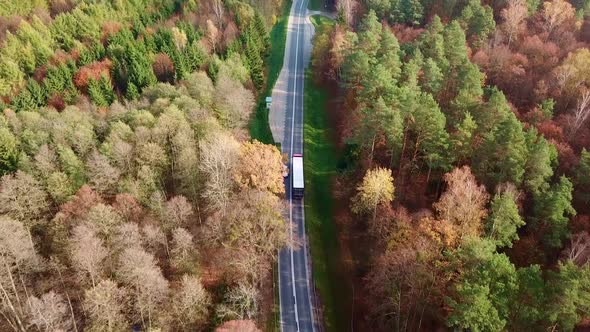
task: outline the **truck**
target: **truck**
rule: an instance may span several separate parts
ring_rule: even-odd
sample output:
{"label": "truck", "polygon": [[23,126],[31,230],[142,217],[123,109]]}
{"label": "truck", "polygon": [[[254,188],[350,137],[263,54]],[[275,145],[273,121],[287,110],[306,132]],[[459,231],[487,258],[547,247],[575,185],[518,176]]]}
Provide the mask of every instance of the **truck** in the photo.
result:
{"label": "truck", "polygon": [[300,199],[303,197],[304,189],[304,185],[303,162],[303,156],[300,154],[293,154],[292,161],[292,191],[294,199]]}

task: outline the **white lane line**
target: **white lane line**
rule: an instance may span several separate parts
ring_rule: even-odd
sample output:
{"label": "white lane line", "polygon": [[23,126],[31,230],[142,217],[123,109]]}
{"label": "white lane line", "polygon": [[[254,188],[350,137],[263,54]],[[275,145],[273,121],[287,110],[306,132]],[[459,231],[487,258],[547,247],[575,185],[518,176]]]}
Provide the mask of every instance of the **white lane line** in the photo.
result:
{"label": "white lane line", "polygon": [[[297,25],[296,37],[295,54],[294,84],[294,93],[292,105],[292,116],[291,131],[290,154],[291,165],[292,165],[293,151],[294,130],[295,118],[295,110],[297,90],[297,73],[298,61],[299,39],[299,34],[300,28],[299,19],[300,13],[298,15],[297,10],[294,15],[297,19],[296,25]],[[298,312],[297,303],[297,298],[295,286],[294,259],[293,247],[291,246],[290,250],[291,262],[291,274],[293,293],[294,301],[295,317],[297,329],[298,332],[300,331]],[[290,238],[292,244],[293,242],[293,209],[292,186],[291,187],[291,193],[289,198],[290,204]],[[305,1],[300,1],[299,12],[301,11],[302,6]]]}
{"label": "white lane line", "polygon": [[[301,203],[303,237],[304,249],[303,247],[305,269],[306,281],[308,290],[307,294],[308,306],[310,310],[310,316],[312,328],[312,332],[315,332],[315,328],[316,326],[314,316],[314,308],[312,304],[311,297],[311,289],[310,281],[311,277],[309,273],[308,258],[308,249],[306,237],[305,218],[304,204],[304,200],[302,200]],[[304,20],[307,27],[311,27],[311,22],[308,17],[307,12]],[[301,87],[303,96],[302,99],[304,99],[305,77],[302,81]],[[301,120],[301,124],[304,125],[304,118],[303,114],[304,108],[304,104],[302,104]],[[303,145],[304,133],[302,128],[301,139]],[[312,37],[311,32],[309,37]]]}

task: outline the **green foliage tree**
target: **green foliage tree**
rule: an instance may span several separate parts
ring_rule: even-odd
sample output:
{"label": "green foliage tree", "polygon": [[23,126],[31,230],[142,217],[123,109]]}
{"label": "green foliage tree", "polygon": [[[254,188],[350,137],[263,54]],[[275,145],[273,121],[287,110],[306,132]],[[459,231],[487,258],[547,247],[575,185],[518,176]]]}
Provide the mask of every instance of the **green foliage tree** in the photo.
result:
{"label": "green foliage tree", "polygon": [[495,195],[491,202],[490,213],[486,221],[485,230],[486,228],[486,235],[499,247],[512,247],[512,242],[519,239],[517,232],[518,228],[526,224],[520,215],[518,209],[514,190],[508,190],[495,194]]}
{"label": "green foliage tree", "polygon": [[515,299],[511,305],[509,325],[509,329],[524,331],[525,330],[535,330],[540,322],[544,319],[544,312],[546,284],[539,264],[517,269],[518,285],[518,289],[515,296]]}
{"label": "green foliage tree", "polygon": [[537,194],[548,187],[547,181],[553,176],[553,170],[552,166],[557,163],[557,152],[554,146],[545,139],[542,135],[538,135],[536,129],[530,129],[526,134],[526,138],[528,149],[528,157],[525,166],[524,183],[527,190],[533,194]]}
{"label": "green foliage tree", "polygon": [[494,243],[486,239],[468,238],[463,241],[461,246],[454,255],[453,259],[457,265],[460,272],[455,285],[455,294],[446,300],[447,304],[453,309],[447,321],[448,326],[477,331],[499,331],[504,329],[510,313],[510,307],[518,286],[516,269],[505,254],[496,253]]}
{"label": "green foliage tree", "polygon": [[17,140],[10,130],[0,122],[0,176],[14,172],[17,169],[19,152],[17,145]]}
{"label": "green foliage tree", "polygon": [[474,42],[476,47],[486,40],[490,33],[494,32],[496,24],[494,20],[493,11],[491,7],[487,5],[483,6],[479,0],[470,0],[463,9],[460,18],[460,20],[464,25],[468,34],[474,36],[475,40]]}
{"label": "green foliage tree", "polygon": [[565,176],[561,176],[558,183],[551,186],[551,187],[535,196],[534,201],[535,218],[543,227],[544,242],[547,246],[556,248],[561,246],[563,242],[569,235],[568,223],[569,221],[569,216],[573,216],[577,213],[571,205],[572,197],[573,185],[569,179]]}
{"label": "green foliage tree", "polygon": [[474,167],[480,178],[486,179],[488,184],[493,187],[500,183],[509,182],[520,185],[524,176],[524,169],[527,157],[528,151],[522,125],[513,113],[509,113],[505,120],[499,123],[496,129],[487,135],[482,147],[476,153],[474,163]]}
{"label": "green foliage tree", "polygon": [[403,17],[403,22],[412,25],[418,25],[421,23],[424,13],[424,9],[420,0],[400,0],[399,6],[400,8],[401,17]]}
{"label": "green foliage tree", "polygon": [[577,195],[583,200],[581,201],[588,203],[590,200],[590,153],[584,147],[581,152],[579,164],[576,166],[575,170],[574,183],[576,190]]}
{"label": "green foliage tree", "polygon": [[549,326],[555,327],[565,331],[573,331],[581,318],[590,314],[590,268],[586,265],[579,267],[572,262],[559,263],[559,272],[551,272],[550,270],[546,287],[547,297],[546,319]]}

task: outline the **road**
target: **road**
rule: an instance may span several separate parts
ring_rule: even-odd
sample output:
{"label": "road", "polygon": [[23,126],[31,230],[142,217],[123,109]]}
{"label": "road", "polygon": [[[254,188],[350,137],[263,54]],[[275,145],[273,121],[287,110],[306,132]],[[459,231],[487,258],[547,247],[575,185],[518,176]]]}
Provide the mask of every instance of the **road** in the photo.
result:
{"label": "road", "polygon": [[[305,157],[303,153],[303,101],[304,77],[305,69],[309,61],[311,50],[311,37],[313,33],[313,27],[307,18],[307,8],[308,0],[293,0],[292,7],[290,12],[283,67],[272,94],[273,99],[269,120],[275,141],[281,142],[282,152],[288,154],[291,162],[293,154],[301,153]],[[303,200],[293,199],[291,187],[292,181],[290,175],[285,181],[289,220],[293,225],[290,236],[299,244],[293,248],[284,248],[279,253],[279,283],[281,328],[282,332],[314,332],[318,330],[314,316],[312,296],[312,288],[307,241],[305,231]]]}

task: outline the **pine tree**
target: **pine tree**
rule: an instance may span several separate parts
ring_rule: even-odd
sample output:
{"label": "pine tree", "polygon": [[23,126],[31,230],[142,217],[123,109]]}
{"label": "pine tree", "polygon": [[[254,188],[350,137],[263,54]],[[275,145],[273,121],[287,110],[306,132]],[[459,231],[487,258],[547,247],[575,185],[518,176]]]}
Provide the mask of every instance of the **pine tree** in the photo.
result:
{"label": "pine tree", "polygon": [[522,123],[517,119],[513,113],[509,113],[506,119],[498,124],[497,128],[487,135],[482,147],[478,149],[474,161],[474,168],[479,176],[486,181],[490,187],[494,187],[498,184],[505,182],[510,182],[518,186],[522,183],[524,174],[524,169],[528,153]]}
{"label": "pine tree", "polygon": [[512,243],[519,238],[517,232],[518,228],[526,224],[525,223],[519,213],[516,203],[515,193],[511,191],[507,191],[502,193],[497,193],[492,200],[490,208],[490,214],[486,221],[485,229],[486,231],[486,235],[494,241],[497,246],[502,247],[512,247]]}
{"label": "pine tree", "polygon": [[421,0],[401,0],[400,3],[401,13],[403,18],[403,22],[412,25],[420,25],[424,14],[424,9],[420,1]]}
{"label": "pine tree", "polygon": [[528,156],[525,167],[524,183],[527,190],[535,195],[541,191],[547,189],[548,185],[547,181],[553,176],[553,165],[557,163],[557,152],[554,146],[545,139],[542,135],[538,135],[537,131],[533,128],[526,132],[526,137],[528,149]]}
{"label": "pine tree", "polygon": [[572,199],[573,185],[569,179],[565,176],[561,176],[558,182],[546,190],[538,194],[534,198],[535,220],[543,225],[544,235],[543,240],[548,247],[557,248],[561,247],[563,242],[569,235],[569,231],[568,224],[570,216],[574,216],[576,212],[571,204]]}
{"label": "pine tree", "polygon": [[136,100],[139,96],[139,92],[136,86],[131,82],[130,82],[127,87],[126,98],[129,100]]}
{"label": "pine tree", "polygon": [[261,52],[263,56],[266,56],[270,50],[270,37],[267,30],[266,25],[262,17],[257,10],[254,15],[253,22],[254,27],[257,34],[261,42]]}
{"label": "pine tree", "polygon": [[398,80],[401,72],[401,62],[399,54],[400,52],[400,47],[397,39],[388,27],[383,27],[380,39],[380,45],[379,50],[377,54],[378,61],[390,75],[393,80]]}
{"label": "pine tree", "polygon": [[103,93],[103,91],[99,82],[100,81],[98,81],[94,79],[90,79],[88,82],[88,94],[90,98],[94,104],[100,107],[105,107],[109,106],[109,104]]}
{"label": "pine tree", "polygon": [[103,96],[108,106],[114,102],[116,98],[112,85],[111,81],[109,77],[105,75],[102,75],[98,83],[99,83],[100,88]]}
{"label": "pine tree", "polygon": [[584,147],[581,152],[579,164],[575,167],[575,173],[574,182],[576,190],[576,193],[582,200],[586,205],[590,200],[590,153]]}
{"label": "pine tree", "polygon": [[[17,169],[19,152],[17,146],[17,141],[15,137],[9,129],[4,125],[0,122],[0,176],[14,172]],[[0,121],[4,119],[0,118]]]}

